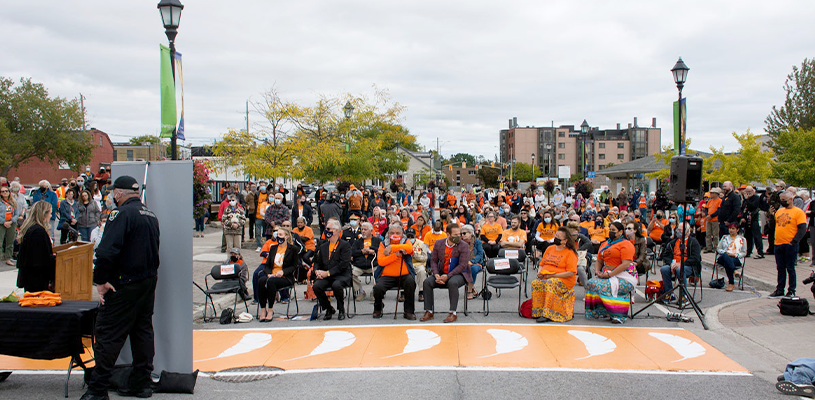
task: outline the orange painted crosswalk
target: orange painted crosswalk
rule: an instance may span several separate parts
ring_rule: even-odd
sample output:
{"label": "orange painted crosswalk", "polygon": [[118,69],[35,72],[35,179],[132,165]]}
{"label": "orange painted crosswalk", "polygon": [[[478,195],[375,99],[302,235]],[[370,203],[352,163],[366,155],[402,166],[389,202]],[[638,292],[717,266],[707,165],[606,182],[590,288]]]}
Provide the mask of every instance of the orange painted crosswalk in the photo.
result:
{"label": "orange painted crosswalk", "polygon": [[[396,367],[427,367],[526,368],[633,371],[709,372],[747,374],[747,370],[690,332],[683,329],[657,328],[623,328],[619,327],[461,324],[454,325],[424,324],[423,325],[343,326],[312,328],[201,330],[193,331],[193,368],[214,373],[231,368],[260,366],[275,367],[288,371],[305,371],[313,369],[342,369]],[[25,360],[12,357],[0,357],[0,369],[62,369],[68,360],[46,361]]]}

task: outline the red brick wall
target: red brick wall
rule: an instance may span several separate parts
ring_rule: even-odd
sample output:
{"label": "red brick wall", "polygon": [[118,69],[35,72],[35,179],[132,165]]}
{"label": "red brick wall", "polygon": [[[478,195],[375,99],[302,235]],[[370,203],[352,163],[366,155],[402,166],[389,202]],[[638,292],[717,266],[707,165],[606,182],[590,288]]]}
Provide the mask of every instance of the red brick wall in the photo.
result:
{"label": "red brick wall", "polygon": [[[20,166],[19,168],[10,170],[7,176],[9,182],[16,177],[20,177],[20,180],[23,185],[37,185],[40,180],[44,179],[49,181],[52,185],[59,184],[62,178],[68,178],[75,177],[84,171],[84,167],[79,171],[63,170],[58,168],[58,164],[50,164],[42,160],[34,159]],[[106,133],[92,128],[88,133],[94,136],[92,143],[94,144],[91,162],[90,161],[91,172],[98,173],[101,163],[110,164],[113,160],[113,148],[112,143]]]}

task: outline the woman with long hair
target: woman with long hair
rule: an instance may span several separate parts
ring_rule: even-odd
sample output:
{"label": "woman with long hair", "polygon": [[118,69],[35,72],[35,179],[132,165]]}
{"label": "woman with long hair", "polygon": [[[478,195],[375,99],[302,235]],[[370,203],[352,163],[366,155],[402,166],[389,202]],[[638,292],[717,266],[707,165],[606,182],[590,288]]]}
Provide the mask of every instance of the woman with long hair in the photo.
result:
{"label": "woman with long hair", "polygon": [[14,242],[16,234],[17,221],[22,211],[18,204],[16,198],[12,195],[9,187],[0,187],[0,204],[3,208],[4,214],[3,222],[0,226],[0,243],[4,244],[5,250],[2,256],[2,260],[8,265],[14,265],[11,260],[13,252]]}
{"label": "woman with long hair", "polygon": [[537,322],[546,322],[550,321],[565,322],[573,318],[575,298],[574,287],[576,279],[578,256],[574,238],[567,227],[560,226],[555,233],[553,244],[547,248],[542,257],[536,280],[531,283],[532,289],[532,316],[537,318]]}
{"label": "woman with long hair", "polygon": [[635,253],[633,262],[636,264],[636,269],[638,274],[644,274],[651,267],[650,262],[647,257],[647,241],[642,233],[641,224],[632,219],[625,222],[625,237],[635,246]]}
{"label": "woman with long hair", "polygon": [[541,222],[537,225],[535,237],[535,246],[540,251],[541,255],[545,253],[546,249],[553,243],[556,232],[560,227],[560,225],[557,220],[553,218],[553,214],[550,209],[546,209],[542,216]]}
{"label": "woman with long hair", "polygon": [[294,272],[299,260],[297,246],[294,244],[290,230],[281,226],[277,230],[273,239],[277,242],[269,248],[268,255],[258,282],[258,292],[260,311],[258,318],[259,322],[268,322],[272,320],[274,315],[273,307],[278,290],[289,287],[294,285]]}
{"label": "woman with long hair", "polygon": [[50,203],[46,201],[37,201],[28,212],[29,217],[23,222],[18,235],[20,246],[17,265],[18,271],[17,287],[22,287],[28,292],[34,292],[52,289],[55,276],[55,263],[52,257],[52,250],[51,239],[48,233],[49,222],[52,214],[52,208]]}
{"label": "woman with long hair", "polygon": [[83,241],[90,242],[90,240],[92,230],[98,227],[100,222],[101,209],[94,200],[93,196],[89,190],[83,190],[80,194],[79,200],[77,208],[78,212],[77,217],[77,227]]}
{"label": "woman with long hair", "polygon": [[612,323],[621,324],[625,321],[628,315],[630,297],[637,280],[628,272],[635,255],[634,245],[624,237],[624,227],[620,221],[609,224],[608,231],[608,240],[602,243],[598,252],[595,267],[595,276],[586,283],[585,312],[585,317],[597,319],[610,317]]}

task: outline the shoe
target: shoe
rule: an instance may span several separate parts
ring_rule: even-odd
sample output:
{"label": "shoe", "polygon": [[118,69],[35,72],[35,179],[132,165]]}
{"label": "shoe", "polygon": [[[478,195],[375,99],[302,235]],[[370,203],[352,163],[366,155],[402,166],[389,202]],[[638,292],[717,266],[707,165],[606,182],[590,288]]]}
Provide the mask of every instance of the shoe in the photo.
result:
{"label": "shoe", "polygon": [[457,315],[452,313],[449,313],[447,317],[445,318],[443,322],[446,323],[451,323],[457,321]]}
{"label": "shoe", "polygon": [[288,299],[281,299],[279,302],[279,303],[284,304],[288,304],[290,301],[290,299],[286,298]]}
{"label": "shoe", "polygon": [[776,383],[776,388],[782,393],[788,395],[793,395],[805,397],[815,397],[815,386],[812,385],[798,384],[788,381],[781,381]]}
{"label": "shoe", "polygon": [[250,304],[253,305],[257,305],[258,303],[258,301],[256,300],[252,300]]}
{"label": "shoe", "polygon": [[424,300],[424,296],[422,292],[420,292],[418,296],[418,300],[419,302],[423,302]]}
{"label": "shoe", "polygon": [[794,297],[796,296],[796,292],[793,290],[788,290],[785,296],[786,297]]}
{"label": "shoe", "polygon": [[346,319],[346,314],[344,310],[340,309],[338,313],[338,315],[337,319],[340,321]]}
{"label": "shoe", "polygon": [[764,255],[760,254],[757,255],[752,258],[757,259],[764,259],[765,257]]}
{"label": "shoe", "polygon": [[323,320],[326,321],[331,320],[336,311],[334,308],[329,308],[331,309],[326,310]]}
{"label": "shoe", "polygon": [[403,318],[407,320],[415,320],[417,319],[415,315],[416,314],[410,313],[405,312],[404,314],[403,312]]}
{"label": "shoe", "polygon": [[434,319],[434,313],[432,312],[426,311],[424,315],[420,319],[422,322]]}
{"label": "shoe", "polygon": [[365,293],[364,290],[360,289],[357,293],[355,300],[356,302],[360,302],[364,301],[365,297]]}
{"label": "shoe", "polygon": [[374,296],[373,290],[370,294],[369,299],[371,301],[375,301]]}
{"label": "shoe", "polygon": [[145,388],[140,390],[128,389],[119,389],[118,392],[119,396],[125,397],[129,397],[148,398],[152,397],[152,388]]}
{"label": "shoe", "polygon": [[769,298],[779,298],[784,296],[784,293],[782,289],[777,289],[769,295]]}
{"label": "shoe", "polygon": [[617,317],[611,317],[610,321],[611,321],[612,324],[621,324],[623,323],[622,319],[621,319]]}
{"label": "shoe", "polygon": [[95,395],[88,392],[87,392],[79,399],[82,400],[109,400],[109,397],[107,393],[106,393],[102,395]]}
{"label": "shoe", "polygon": [[405,297],[404,294],[400,294],[398,298],[398,302],[403,302],[405,301]]}
{"label": "shoe", "polygon": [[725,290],[728,292],[732,292],[734,289],[735,285],[733,284],[729,284],[727,285]]}
{"label": "shoe", "polygon": [[543,316],[539,317],[536,320],[537,323],[542,323],[548,322],[552,321],[548,318]]}
{"label": "shoe", "polygon": [[372,316],[374,319],[378,319],[382,318],[383,314],[382,310],[374,310]]}
{"label": "shoe", "polygon": [[261,247],[257,247],[257,249],[255,251],[259,253],[262,249]]}
{"label": "shoe", "polygon": [[774,255],[774,252],[772,251],[767,251],[766,250],[765,255]]}

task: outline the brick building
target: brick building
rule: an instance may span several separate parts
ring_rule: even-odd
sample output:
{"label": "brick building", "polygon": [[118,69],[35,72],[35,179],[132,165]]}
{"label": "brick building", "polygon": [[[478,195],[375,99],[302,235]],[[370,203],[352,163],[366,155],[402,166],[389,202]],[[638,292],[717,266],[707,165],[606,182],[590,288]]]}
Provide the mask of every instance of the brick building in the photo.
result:
{"label": "brick building", "polygon": [[477,167],[474,166],[463,168],[459,166],[452,165],[443,167],[443,172],[446,178],[450,181],[451,185],[460,187],[469,188],[480,183],[477,173]]}

